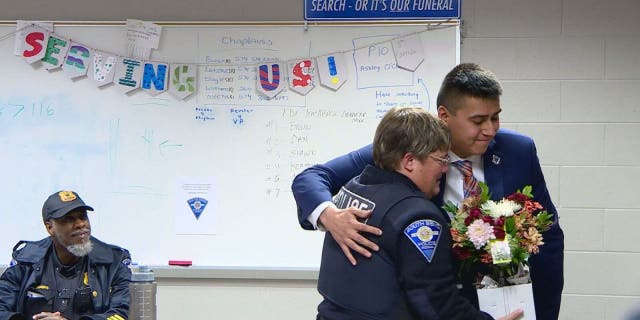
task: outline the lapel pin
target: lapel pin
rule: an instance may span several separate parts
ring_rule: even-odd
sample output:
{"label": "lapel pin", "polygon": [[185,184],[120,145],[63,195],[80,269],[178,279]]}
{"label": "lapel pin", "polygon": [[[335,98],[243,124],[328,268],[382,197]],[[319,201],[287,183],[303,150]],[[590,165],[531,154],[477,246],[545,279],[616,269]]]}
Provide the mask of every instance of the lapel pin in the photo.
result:
{"label": "lapel pin", "polygon": [[492,163],[496,165],[499,165],[501,160],[502,159],[498,156],[494,154],[493,156],[492,154]]}

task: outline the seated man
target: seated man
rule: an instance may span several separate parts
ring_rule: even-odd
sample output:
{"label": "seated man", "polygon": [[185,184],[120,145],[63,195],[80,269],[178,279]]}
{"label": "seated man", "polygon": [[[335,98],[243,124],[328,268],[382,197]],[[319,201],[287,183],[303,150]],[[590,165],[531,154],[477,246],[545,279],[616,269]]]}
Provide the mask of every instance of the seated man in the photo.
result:
{"label": "seated man", "polygon": [[[383,117],[375,133],[373,148],[374,166],[367,166],[361,175],[348,182],[333,199],[339,209],[353,206],[373,211],[364,223],[384,230],[380,237],[369,235],[369,240],[376,243],[381,248],[368,259],[364,259],[355,267],[342,257],[342,249],[329,233],[325,234],[318,288],[324,299],[318,307],[318,319],[493,319],[489,315],[475,308],[459,294],[455,284],[451,238],[446,217],[428,198],[438,194],[442,176],[447,170],[449,161],[447,153],[450,143],[450,136],[445,124],[421,108],[393,108]],[[504,319],[514,319],[523,313],[518,309]]]}
{"label": "seated man", "polygon": [[29,319],[77,319],[124,320],[128,318],[129,305],[130,257],[128,250],[104,243],[91,236],[91,227],[86,210],[93,211],[74,191],[61,191],[51,195],[45,202],[41,213],[45,227],[50,236],[36,242],[20,241],[14,248],[12,265],[0,276],[0,320]]}

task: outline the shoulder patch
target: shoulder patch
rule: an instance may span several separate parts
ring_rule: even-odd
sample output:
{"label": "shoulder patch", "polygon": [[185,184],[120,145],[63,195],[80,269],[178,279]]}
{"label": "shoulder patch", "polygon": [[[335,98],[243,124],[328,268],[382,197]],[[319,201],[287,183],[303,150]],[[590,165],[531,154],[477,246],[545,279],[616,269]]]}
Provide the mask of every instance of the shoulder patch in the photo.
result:
{"label": "shoulder patch", "polygon": [[433,220],[425,219],[421,220],[418,220],[412,223],[404,229],[404,233],[422,254],[428,262],[431,262],[435,254],[442,228],[441,224]]}

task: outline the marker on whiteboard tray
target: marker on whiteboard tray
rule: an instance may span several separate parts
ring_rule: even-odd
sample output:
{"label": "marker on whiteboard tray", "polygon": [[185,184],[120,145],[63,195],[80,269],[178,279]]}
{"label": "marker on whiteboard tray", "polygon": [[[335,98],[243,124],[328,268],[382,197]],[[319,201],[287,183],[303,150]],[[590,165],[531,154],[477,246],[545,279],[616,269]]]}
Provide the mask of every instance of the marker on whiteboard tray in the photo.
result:
{"label": "marker on whiteboard tray", "polygon": [[169,260],[168,264],[171,266],[190,266],[192,265],[192,261],[190,260]]}

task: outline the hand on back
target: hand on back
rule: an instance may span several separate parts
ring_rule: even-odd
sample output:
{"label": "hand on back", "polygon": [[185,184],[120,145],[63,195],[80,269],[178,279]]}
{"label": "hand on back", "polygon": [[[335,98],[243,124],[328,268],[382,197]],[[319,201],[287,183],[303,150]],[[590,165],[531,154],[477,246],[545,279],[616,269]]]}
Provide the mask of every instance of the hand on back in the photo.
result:
{"label": "hand on back", "polygon": [[372,256],[370,250],[376,251],[379,249],[377,245],[363,236],[362,233],[369,233],[377,235],[381,235],[382,231],[375,227],[366,224],[360,221],[369,217],[372,211],[367,211],[354,208],[340,209],[329,205],[320,215],[319,221],[322,225],[331,235],[338,244],[351,264],[356,265],[356,260],[352,253],[352,250],[368,258]]}

